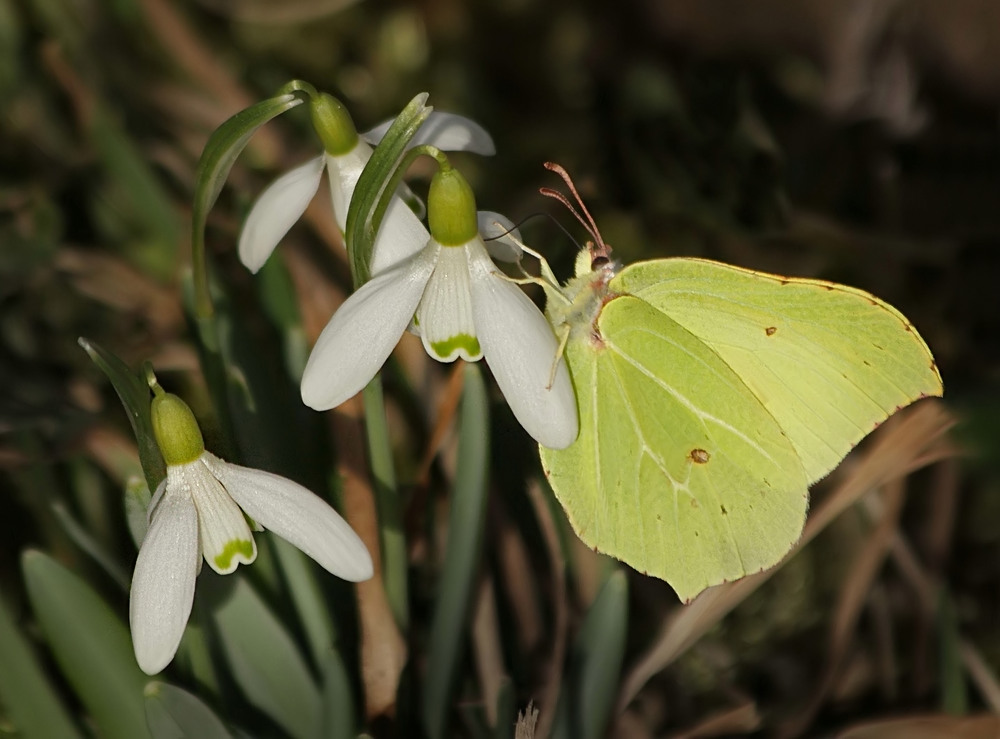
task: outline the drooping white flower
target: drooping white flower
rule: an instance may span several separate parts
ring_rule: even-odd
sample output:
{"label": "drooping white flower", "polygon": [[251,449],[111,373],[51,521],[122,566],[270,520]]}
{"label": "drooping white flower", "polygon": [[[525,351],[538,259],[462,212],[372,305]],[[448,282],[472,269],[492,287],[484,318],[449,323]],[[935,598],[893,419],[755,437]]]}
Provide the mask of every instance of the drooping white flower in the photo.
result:
{"label": "drooping white flower", "polygon": [[[320,336],[304,370],[301,388],[303,402],[318,411],[335,407],[361,390],[380,368],[407,327],[414,320],[427,353],[439,361],[450,362],[460,357],[473,362],[484,356],[514,415],[533,438],[550,448],[564,448],[573,442],[578,432],[576,401],[564,360],[558,356],[558,342],[542,313],[518,286],[499,271],[491,259],[477,223],[474,195],[460,173],[449,168],[440,170],[432,181],[428,200],[429,234],[425,229],[422,249],[375,275],[338,309]],[[515,254],[508,245],[508,259]]]}
{"label": "drooping white flower", "polygon": [[[264,264],[278,243],[301,216],[319,188],[323,171],[327,172],[335,218],[341,230],[345,229],[349,206],[356,185],[373,149],[386,133],[392,120],[359,136],[345,108],[331,96],[323,95],[314,100],[312,106],[314,123],[323,140],[326,153],[295,168],[271,184],[260,196],[251,209],[240,235],[238,253],[245,266],[256,273]],[[370,268],[372,275],[420,250],[425,243],[424,229],[419,219],[402,199],[394,197],[387,210],[373,249]],[[430,144],[444,151],[469,151],[491,156],[495,150],[490,135],[476,123],[461,116],[433,111],[407,146]]]}
{"label": "drooping white flower", "polygon": [[323,500],[295,482],[274,474],[228,463],[205,450],[200,431],[188,406],[176,396],[164,393],[157,384],[152,413],[154,432],[167,465],[167,476],[158,487],[149,507],[149,526],[139,551],[130,592],[130,625],[136,659],[141,669],[150,675],[160,672],[173,658],[189,618],[202,557],[218,573],[227,574],[256,559],[257,549],[246,516],[295,545],[333,574],[353,582],[371,578],[374,566],[366,547],[347,523]]}

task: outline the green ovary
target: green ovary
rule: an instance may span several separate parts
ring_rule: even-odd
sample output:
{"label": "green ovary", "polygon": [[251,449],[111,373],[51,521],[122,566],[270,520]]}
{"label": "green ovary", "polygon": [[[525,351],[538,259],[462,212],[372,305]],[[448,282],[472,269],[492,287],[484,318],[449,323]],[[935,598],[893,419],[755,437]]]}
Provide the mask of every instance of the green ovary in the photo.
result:
{"label": "green ovary", "polygon": [[220,570],[229,570],[234,556],[241,554],[245,562],[251,562],[254,557],[254,548],[252,540],[233,540],[228,542],[222,552],[215,556],[214,561],[217,566]]}
{"label": "green ovary", "polygon": [[463,350],[471,357],[478,357],[482,353],[477,337],[462,333],[451,337],[445,340],[437,342],[432,342],[431,346],[438,357],[445,358],[451,356],[457,350]]}

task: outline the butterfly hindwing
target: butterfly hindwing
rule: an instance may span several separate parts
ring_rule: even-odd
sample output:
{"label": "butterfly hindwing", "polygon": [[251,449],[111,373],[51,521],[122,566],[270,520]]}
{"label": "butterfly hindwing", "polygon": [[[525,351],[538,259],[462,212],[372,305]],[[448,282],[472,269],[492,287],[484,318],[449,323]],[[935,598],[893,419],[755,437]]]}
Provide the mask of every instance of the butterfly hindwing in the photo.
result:
{"label": "butterfly hindwing", "polygon": [[594,335],[578,332],[567,348],[567,356],[579,400],[581,435],[568,450],[542,450],[542,459],[551,483],[578,534],[589,545],[669,582],[685,601],[709,585],[755,572],[776,562],[799,536],[806,510],[806,478],[794,450],[769,413],[725,362],[683,327],[639,298],[623,296],[610,300],[601,312]]}

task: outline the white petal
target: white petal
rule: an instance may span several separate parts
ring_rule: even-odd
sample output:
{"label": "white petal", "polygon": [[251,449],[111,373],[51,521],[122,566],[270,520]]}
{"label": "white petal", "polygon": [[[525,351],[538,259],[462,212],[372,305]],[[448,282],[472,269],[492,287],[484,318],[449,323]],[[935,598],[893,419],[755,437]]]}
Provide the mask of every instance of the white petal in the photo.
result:
{"label": "white petal", "polygon": [[173,659],[191,611],[200,556],[198,540],[198,515],[189,493],[171,486],[162,497],[139,551],[131,585],[130,602],[130,624],[136,660],[143,671],[151,675],[160,672]]}
{"label": "white petal", "polygon": [[417,216],[401,198],[394,196],[387,209],[375,240],[370,267],[371,274],[375,276],[421,251],[426,245],[429,239],[429,232]]}
{"label": "white petal", "polygon": [[168,477],[165,477],[159,484],[151,499],[146,511],[147,528],[153,517],[165,492]]}
{"label": "white petal", "polygon": [[[428,231],[418,217],[402,199],[395,195],[388,206],[374,244],[370,268],[371,274],[375,275],[421,251],[429,239]],[[332,203],[337,222],[342,231],[346,228],[346,222],[351,199],[365,165],[373,152],[366,142],[360,141],[351,152],[337,157],[327,156],[328,174],[330,181]]]}
{"label": "white petal", "polygon": [[[489,133],[477,123],[463,116],[433,110],[409,144],[409,148],[425,144],[433,145],[444,151],[468,151],[478,154],[488,156],[495,154],[495,145]],[[391,126],[393,119],[384,122],[367,132],[362,134],[363,138],[373,145],[377,145]]]}
{"label": "white petal", "polygon": [[338,406],[358,392],[369,382],[385,361],[412,318],[433,268],[436,251],[425,249],[407,260],[374,277],[348,298],[331,319],[321,334],[310,356],[302,377],[301,394],[304,403],[317,410],[324,410]]}
{"label": "white petal", "polygon": [[397,196],[407,204],[409,208],[417,217],[421,222],[426,216],[426,203],[403,181],[398,184],[396,192]]}
{"label": "white petal", "polygon": [[487,251],[493,259],[506,262],[518,262],[522,257],[523,252],[519,243],[521,236],[519,230],[511,220],[498,213],[487,211],[478,211],[477,216],[479,233],[483,238]]}
{"label": "white petal", "polygon": [[[483,356],[476,334],[476,326],[473,319],[467,251],[466,247],[451,247],[437,246],[440,251],[435,269],[428,282],[417,312],[417,320],[423,345],[430,356],[442,362],[451,362],[460,357],[468,361],[476,361]],[[483,248],[477,238],[474,242],[479,250]]]}
{"label": "white petal", "polygon": [[239,238],[238,252],[241,260],[246,267],[255,273],[262,267],[278,243],[301,216],[318,189],[325,160],[322,156],[309,161],[287,173],[271,184],[259,197],[252,207],[245,222]]}
{"label": "white petal", "polygon": [[480,344],[496,381],[516,418],[530,435],[542,445],[556,449],[565,448],[575,440],[578,432],[578,421],[575,397],[564,359],[560,358],[550,388],[549,383],[559,344],[543,314],[521,289],[500,275],[484,251],[477,253],[470,249],[470,270],[473,311]]}
{"label": "white petal", "polygon": [[242,511],[209,469],[204,460],[207,453],[203,453],[202,457],[186,465],[179,465],[184,471],[186,483],[198,512],[200,541],[204,558],[211,568],[220,574],[228,574],[234,571],[240,563],[249,564],[253,562],[257,553],[253,537]]}
{"label": "white petal", "polygon": [[372,149],[367,143],[359,140],[357,145],[348,153],[337,156],[325,155],[330,183],[332,204],[336,221],[342,232],[346,227],[346,223],[350,202],[355,188],[365,165],[371,157]]}
{"label": "white petal", "polygon": [[254,520],[299,548],[331,573],[349,581],[369,580],[373,573],[372,560],[363,542],[340,515],[323,500],[300,485],[283,477],[266,472],[227,463],[207,453],[204,459],[232,497]]}

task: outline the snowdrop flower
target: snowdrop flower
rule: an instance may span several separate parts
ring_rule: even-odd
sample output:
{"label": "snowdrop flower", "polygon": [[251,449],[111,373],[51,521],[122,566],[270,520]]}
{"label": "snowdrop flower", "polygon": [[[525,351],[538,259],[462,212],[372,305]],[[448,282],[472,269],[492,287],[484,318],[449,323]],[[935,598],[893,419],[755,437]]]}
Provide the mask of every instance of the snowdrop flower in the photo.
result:
{"label": "snowdrop flower", "polygon": [[[360,137],[345,107],[332,96],[324,94],[313,99],[311,106],[314,126],[323,141],[325,153],[292,170],[271,184],[254,204],[246,220],[239,240],[238,251],[241,261],[255,274],[264,264],[277,244],[301,216],[319,188],[323,170],[327,171],[335,216],[340,229],[344,230],[353,191],[373,150],[371,145],[378,143],[388,130],[391,120]],[[401,198],[395,196],[387,210],[371,257],[371,273],[376,274],[383,269],[413,254],[424,246],[425,232],[419,219]],[[432,111],[408,147],[431,144],[444,151],[465,150],[491,156],[495,150],[490,135],[473,121],[453,114]]]}
{"label": "snowdrop flower", "polygon": [[414,320],[427,353],[441,362],[451,362],[459,357],[472,362],[484,357],[514,414],[531,436],[545,446],[562,449],[573,442],[579,429],[574,394],[564,360],[559,355],[556,337],[539,309],[517,285],[499,271],[489,256],[478,225],[473,192],[460,173],[444,165],[432,179],[428,199],[429,235],[425,229],[422,249],[378,273],[345,301],[322,332],[304,370],[301,388],[303,402],[318,411],[335,407],[361,390],[380,368],[407,327]]}
{"label": "snowdrop flower", "polygon": [[152,415],[154,433],[167,466],[167,478],[158,486],[149,508],[149,526],[139,551],[130,592],[130,624],[136,660],[143,671],[151,675],[160,672],[173,659],[189,617],[202,557],[219,574],[232,573],[240,563],[253,563],[257,550],[246,516],[292,543],[332,573],[349,581],[364,581],[373,575],[373,564],[366,547],[352,529],[328,504],[295,482],[273,474],[228,463],[206,451],[198,424],[185,402],[154,384]]}

